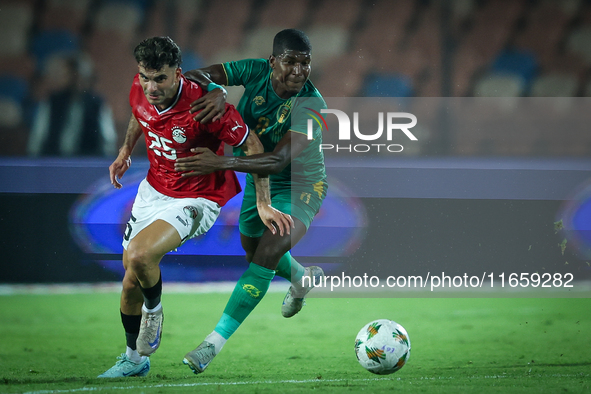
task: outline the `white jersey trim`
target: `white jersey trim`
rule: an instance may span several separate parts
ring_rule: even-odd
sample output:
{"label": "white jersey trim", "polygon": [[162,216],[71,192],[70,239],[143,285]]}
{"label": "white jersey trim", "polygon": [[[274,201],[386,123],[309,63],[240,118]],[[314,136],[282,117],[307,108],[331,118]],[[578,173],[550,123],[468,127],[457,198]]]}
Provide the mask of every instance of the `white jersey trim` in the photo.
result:
{"label": "white jersey trim", "polygon": [[250,132],[248,125],[247,126],[245,122],[246,130],[245,134],[242,140],[236,145],[233,146],[235,147],[239,147],[243,145],[248,137]]}
{"label": "white jersey trim", "polygon": [[154,105],[153,106],[159,115],[166,113],[168,111],[174,107],[179,100],[182,92],[183,86],[183,80],[184,79],[180,78],[180,84],[178,92],[176,97],[172,104],[167,108],[161,111]]}

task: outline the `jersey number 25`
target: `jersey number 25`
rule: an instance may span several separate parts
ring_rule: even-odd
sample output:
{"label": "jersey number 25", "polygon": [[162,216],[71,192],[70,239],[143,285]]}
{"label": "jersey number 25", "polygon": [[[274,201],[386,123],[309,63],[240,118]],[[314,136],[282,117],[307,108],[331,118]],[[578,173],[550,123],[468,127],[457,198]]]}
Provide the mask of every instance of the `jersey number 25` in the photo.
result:
{"label": "jersey number 25", "polygon": [[176,154],[176,150],[168,145],[172,143],[173,141],[157,135],[151,132],[148,132],[148,136],[151,137],[149,149],[152,149],[156,155],[165,157],[171,160],[176,160],[177,156]]}

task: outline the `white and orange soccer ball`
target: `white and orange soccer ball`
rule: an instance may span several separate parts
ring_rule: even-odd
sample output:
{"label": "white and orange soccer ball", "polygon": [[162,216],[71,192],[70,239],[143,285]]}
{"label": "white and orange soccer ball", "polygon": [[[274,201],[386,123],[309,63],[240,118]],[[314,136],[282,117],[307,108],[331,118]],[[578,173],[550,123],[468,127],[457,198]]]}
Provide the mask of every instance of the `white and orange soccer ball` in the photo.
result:
{"label": "white and orange soccer ball", "polygon": [[368,371],[376,374],[385,375],[393,373],[402,368],[408,360],[410,356],[411,343],[408,335],[405,329],[399,324],[393,321],[385,319],[378,319],[367,324],[358,332],[355,342],[355,353],[360,364]]}

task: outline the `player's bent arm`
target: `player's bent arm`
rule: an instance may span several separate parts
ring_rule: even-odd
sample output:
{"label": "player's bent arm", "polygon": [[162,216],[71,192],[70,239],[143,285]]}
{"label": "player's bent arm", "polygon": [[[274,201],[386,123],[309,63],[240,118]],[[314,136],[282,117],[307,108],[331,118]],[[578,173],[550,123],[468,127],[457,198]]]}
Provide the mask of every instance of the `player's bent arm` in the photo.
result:
{"label": "player's bent arm", "polygon": [[181,176],[194,176],[206,174],[220,170],[229,170],[266,175],[279,173],[296,157],[308,146],[309,142],[306,134],[291,131],[287,133],[279,142],[273,151],[264,153],[254,154],[244,157],[218,156],[207,148],[200,147],[191,149],[195,156],[177,158],[174,170],[186,172]]}
{"label": "player's bent arm", "polygon": [[[267,206],[271,204],[269,180],[268,175],[260,175],[252,172],[252,174],[255,185],[257,200],[257,206]],[[241,148],[248,157],[256,154],[260,154],[264,152],[264,147],[254,132],[250,132],[246,140]]]}
{"label": "player's bent arm", "polygon": [[129,121],[126,133],[124,142],[122,146],[119,151],[119,156],[125,155],[128,157],[130,156],[138,140],[143,133],[140,125],[133,113]]}
{"label": "player's bent arm", "polygon": [[191,70],[185,73],[186,77],[198,83],[204,91],[208,92],[202,97],[192,103],[190,113],[196,113],[194,120],[203,124],[210,122],[214,122],[221,118],[225,112],[225,107],[227,95],[225,89],[215,88],[210,91],[208,91],[208,87],[212,82],[216,84],[225,85],[228,83],[226,74],[221,63],[204,68]]}
{"label": "player's bent arm", "polygon": [[273,151],[246,157],[232,157],[227,160],[224,169],[228,169],[241,172],[256,173],[260,175],[276,174],[282,171],[296,157],[308,146],[309,142],[306,134],[290,131],[284,135],[278,143]]}
{"label": "player's bent arm", "polygon": [[195,69],[185,72],[185,76],[190,79],[198,83],[203,89],[207,90],[207,87],[211,82],[222,85],[227,85],[228,82],[227,77],[222,64],[216,64],[211,66],[199,69]]}
{"label": "player's bent arm", "polygon": [[[257,208],[260,217],[263,222],[270,230],[275,235],[278,229],[281,237],[285,234],[290,234],[290,228],[294,226],[294,222],[290,215],[284,213],[272,207],[271,202],[269,176],[252,173],[255,186],[257,204]],[[241,147],[244,152],[247,156],[251,156],[255,154],[260,154],[264,152],[264,147],[255,133],[251,132],[244,143]]]}
{"label": "player's bent arm", "polygon": [[129,122],[124,142],[122,146],[119,150],[119,154],[113,163],[109,166],[110,179],[113,186],[118,189],[122,187],[118,180],[122,178],[124,174],[129,168],[131,164],[131,154],[139,138],[142,134],[142,130],[140,125],[134,115],[132,115]]}

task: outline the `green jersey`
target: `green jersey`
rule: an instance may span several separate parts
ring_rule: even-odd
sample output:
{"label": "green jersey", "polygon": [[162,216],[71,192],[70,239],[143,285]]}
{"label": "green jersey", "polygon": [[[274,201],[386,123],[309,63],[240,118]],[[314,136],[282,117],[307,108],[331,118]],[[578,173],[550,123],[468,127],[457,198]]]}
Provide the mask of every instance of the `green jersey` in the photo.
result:
{"label": "green jersey", "polygon": [[[270,152],[274,150],[278,142],[289,132],[308,134],[308,122],[305,116],[292,116],[292,113],[304,114],[310,110],[310,105],[318,112],[327,106],[319,92],[309,80],[305,84],[299,94],[288,99],[282,99],[273,90],[271,78],[272,70],[267,59],[246,59],[239,61],[224,63],[223,67],[226,73],[229,86],[241,85],[245,87],[245,91],[237,107],[245,122],[252,131],[256,132],[264,147],[265,152]],[[322,141],[322,130],[314,122],[312,137],[308,146],[280,173],[269,175],[272,189],[283,187],[297,189],[312,189],[318,194],[318,198],[323,199],[327,190],[324,156],[320,148]],[[234,149],[234,155],[243,154],[242,149]],[[307,105],[299,104],[301,99]]]}

